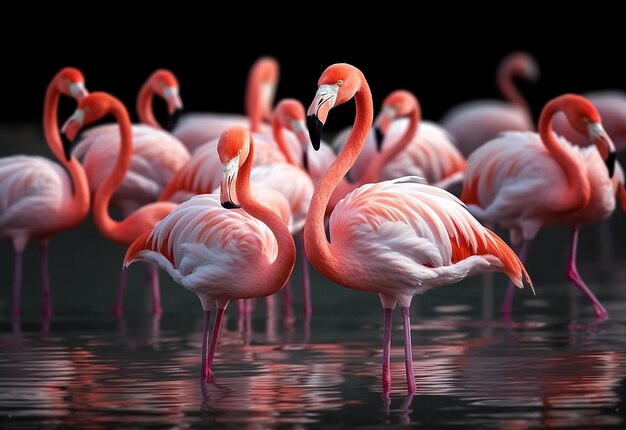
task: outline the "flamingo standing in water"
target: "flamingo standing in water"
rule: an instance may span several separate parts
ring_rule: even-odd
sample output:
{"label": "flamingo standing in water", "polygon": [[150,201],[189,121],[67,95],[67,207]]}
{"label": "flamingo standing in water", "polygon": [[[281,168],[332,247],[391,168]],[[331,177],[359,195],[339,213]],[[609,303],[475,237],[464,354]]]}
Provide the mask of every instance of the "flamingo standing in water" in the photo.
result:
{"label": "flamingo standing in water", "polygon": [[[550,100],[542,111],[538,125],[539,133],[529,132],[508,132],[478,148],[468,159],[468,166],[461,198],[477,218],[509,230],[512,244],[521,245],[519,252],[521,260],[525,260],[530,243],[541,229],[560,222],[572,227],[572,236],[567,276],[583,293],[593,306],[597,320],[603,320],[609,317],[604,307],[584,282],[578,273],[576,265],[576,245],[580,226],[591,221],[606,218],[615,208],[615,185],[611,179],[615,167],[615,147],[601,124],[601,119],[597,111],[589,101],[578,95],[566,94]],[[563,112],[570,125],[580,133],[586,133],[595,146],[582,149],[555,135],[552,130],[552,122],[557,112]],[[511,314],[512,296],[511,290],[503,303],[502,314]]]}
{"label": "flamingo standing in water", "polygon": [[[198,295],[204,311],[202,362],[202,376],[206,379],[213,377],[212,363],[225,308],[231,300],[246,299],[269,296],[280,290],[288,280],[293,270],[296,255],[294,242],[290,232],[282,219],[252,196],[250,188],[250,180],[255,146],[251,132],[243,126],[233,126],[221,134],[217,148],[223,171],[220,194],[207,194],[197,195],[179,205],[175,210],[154,228],[138,237],[129,247],[124,262],[125,267],[138,259],[159,264],[180,285]],[[210,312],[214,305],[217,309],[208,355]]]}
{"label": "flamingo standing in water", "polygon": [[43,123],[46,143],[61,165],[43,157],[19,155],[0,158],[0,237],[12,240],[15,254],[12,315],[16,318],[20,316],[23,253],[28,241],[35,240],[39,241],[43,289],[43,316],[50,316],[52,312],[50,285],[48,273],[48,242],[50,237],[78,226],[87,216],[90,205],[90,198],[87,178],[81,164],[64,149],[59,133],[57,122],[57,110],[61,94],[80,101],[87,94],[82,73],[75,68],[67,67],[60,70],[49,83],[45,97]]}
{"label": "flamingo standing in water", "polygon": [[425,184],[417,177],[406,177],[364,185],[351,192],[338,202],[329,219],[330,242],[326,235],[324,219],[329,200],[335,188],[353,164],[364,144],[373,121],[373,106],[370,88],[362,72],[350,64],[340,63],[329,66],[321,75],[316,95],[309,108],[307,122],[313,145],[317,149],[321,128],[327,119],[330,109],[354,98],[356,103],[356,115],[351,134],[336,160],[318,184],[306,218],[304,230],[305,250],[311,264],[323,275],[344,287],[379,294],[384,310],[384,332],[382,381],[383,391],[388,394],[391,386],[390,365],[390,350],[392,309],[399,303],[403,314],[405,338],[405,361],[408,392],[415,393],[415,383],[413,375],[409,307],[413,296],[441,286],[456,283],[469,276],[488,271],[504,272],[522,289],[524,277],[529,284],[530,278],[514,252],[495,234],[484,227],[472,217],[460,200],[446,190]]}
{"label": "flamingo standing in water", "polygon": [[[182,107],[177,79],[170,70],[158,69],[150,75],[140,90],[137,99],[137,111],[142,124],[132,124],[133,139],[131,165],[124,179],[111,198],[112,206],[120,210],[124,219],[142,206],[157,201],[164,188],[178,170],[186,164],[190,157],[188,150],[179,140],[162,128],[156,120],[152,110],[152,102],[155,94],[161,97],[167,102],[169,115],[174,116]],[[72,153],[82,161],[87,174],[92,195],[113,169],[117,155],[120,151],[120,135],[117,124],[106,124],[86,130]],[[120,277],[114,308],[115,315],[121,315],[123,299],[127,281],[127,270],[122,270]],[[159,291],[158,266],[147,267],[149,283],[158,302]]]}
{"label": "flamingo standing in water", "polygon": [[497,80],[501,92],[509,102],[490,100],[478,100],[464,103],[454,107],[445,114],[441,121],[442,126],[451,133],[463,155],[467,157],[477,148],[486,142],[497,137],[501,132],[510,131],[534,131],[534,125],[531,112],[527,103],[516,87],[513,78],[521,77],[531,81],[536,81],[539,75],[539,68],[534,58],[524,52],[514,52],[503,59],[498,69]]}
{"label": "flamingo standing in water", "polygon": [[274,99],[279,80],[280,70],[279,62],[273,57],[269,56],[262,56],[256,60],[249,71],[245,95],[246,115],[236,114],[206,113],[190,113],[182,115],[179,122],[173,130],[173,134],[185,144],[192,153],[200,146],[219,137],[224,130],[235,124],[248,127],[255,133],[260,133],[267,136],[271,136],[271,127],[263,121],[269,121],[271,117]]}
{"label": "flamingo standing in water", "polygon": [[[91,94],[83,99],[74,113],[64,125],[63,130],[66,136],[73,141],[81,127],[98,120],[109,114],[114,116],[118,127],[120,147],[114,164],[107,175],[98,186],[94,198],[92,211],[97,228],[104,237],[119,244],[127,246],[144,232],[150,230],[177,205],[171,202],[157,202],[145,204],[126,216],[123,220],[119,221],[112,218],[109,213],[109,205],[116,191],[124,181],[132,161],[134,133],[127,110],[119,100],[106,93],[98,92]],[[152,281],[153,312],[156,316],[162,312],[158,282]],[[158,280],[158,271],[151,279]]]}

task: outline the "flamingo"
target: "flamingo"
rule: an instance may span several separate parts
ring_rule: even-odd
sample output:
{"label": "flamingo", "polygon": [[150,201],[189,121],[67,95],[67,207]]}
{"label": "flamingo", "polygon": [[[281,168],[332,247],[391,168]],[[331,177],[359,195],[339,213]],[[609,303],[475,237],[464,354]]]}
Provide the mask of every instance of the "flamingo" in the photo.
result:
{"label": "flamingo", "polygon": [[[96,226],[104,237],[116,243],[127,246],[144,232],[152,228],[177,205],[171,202],[156,202],[145,204],[126,216],[123,220],[119,221],[112,218],[108,210],[114,194],[123,182],[130,168],[132,159],[134,135],[128,112],[124,106],[118,99],[107,93],[101,92],[95,92],[84,98],[79,104],[77,109],[64,125],[63,130],[69,140],[73,141],[81,128],[109,114],[114,115],[119,131],[119,137],[120,147],[114,164],[106,176],[99,184],[95,193],[92,210]],[[157,273],[153,274],[151,283],[153,304],[153,312],[156,316],[162,312]],[[119,292],[115,310],[121,313],[121,299],[123,288]]]}
{"label": "flamingo", "polygon": [[256,60],[249,71],[245,96],[246,115],[236,114],[202,113],[190,113],[181,116],[179,122],[173,130],[173,134],[186,145],[190,152],[194,152],[198,147],[214,139],[219,138],[222,132],[232,125],[236,124],[249,127],[255,133],[260,133],[267,136],[271,136],[271,127],[263,121],[270,121],[275,94],[280,74],[280,65],[276,58],[269,56],[262,56]]}
{"label": "flamingo", "polygon": [[[468,165],[461,198],[477,218],[509,230],[512,244],[520,245],[519,256],[524,261],[531,242],[542,228],[559,223],[568,225],[573,229],[567,275],[570,281],[578,287],[591,303],[599,321],[609,317],[604,307],[578,274],[576,263],[576,247],[579,229],[583,224],[608,216],[615,207],[615,192],[612,179],[615,163],[615,147],[602,126],[600,115],[589,101],[578,95],[564,94],[549,101],[542,111],[538,125],[539,133],[529,132],[507,132],[478,148],[468,159]],[[561,137],[556,137],[552,130],[552,121],[557,112],[564,113],[570,125],[580,133],[586,133],[595,146],[581,149]],[[511,314],[512,295],[507,294],[501,312],[506,315]]]}
{"label": "flamingo", "polygon": [[78,226],[87,216],[90,205],[90,199],[87,178],[83,169],[79,162],[65,151],[59,134],[57,122],[57,110],[61,94],[80,101],[87,93],[84,84],[84,77],[78,69],[67,67],[60,70],[49,83],[45,96],[43,124],[46,143],[61,165],[41,156],[16,155],[0,158],[0,238],[12,240],[15,256],[12,313],[13,318],[18,318],[20,314],[23,254],[28,242],[36,239],[39,243],[43,290],[43,315],[48,318],[52,313],[51,295],[48,271],[48,242],[51,237]]}
{"label": "flamingo", "polygon": [[441,121],[442,126],[451,133],[463,155],[467,157],[477,148],[486,142],[498,136],[501,132],[510,131],[534,131],[532,115],[527,103],[514,84],[514,78],[518,76],[531,81],[536,81],[539,75],[539,68],[534,58],[525,52],[514,52],[502,60],[498,69],[497,80],[501,92],[509,102],[490,100],[479,100],[463,103],[452,108],[444,115]]}
{"label": "flamingo", "polygon": [[[196,293],[200,300],[204,311],[202,362],[202,376],[205,380],[213,377],[212,365],[222,319],[226,307],[231,300],[265,297],[278,292],[285,284],[291,275],[295,262],[296,251],[292,236],[283,220],[251,195],[250,182],[255,147],[251,132],[243,126],[232,126],[219,137],[217,149],[223,170],[220,193],[197,195],[182,203],[155,227],[139,236],[129,247],[124,260],[125,267],[136,261],[148,261],[158,264],[181,286]],[[208,356],[207,351],[209,336],[210,312],[214,305],[217,309]]]}
{"label": "flamingo", "polygon": [[[158,69],[149,76],[140,90],[137,99],[137,111],[142,124],[132,124],[133,141],[131,165],[123,181],[111,198],[112,206],[120,210],[124,219],[142,206],[156,201],[166,185],[177,171],[189,161],[190,154],[182,143],[158,124],[152,111],[152,103],[155,93],[163,98],[168,106],[168,112],[172,116],[182,108],[182,102],[179,95],[179,84],[173,73],[165,69]],[[72,153],[81,160],[87,174],[93,195],[111,171],[120,150],[120,135],[117,124],[106,124],[89,129],[82,134],[80,141]],[[121,315],[123,298],[127,279],[127,271],[123,270],[120,277],[114,311],[115,315]],[[157,293],[159,288],[158,267],[148,267],[149,282]]]}
{"label": "flamingo", "polygon": [[[389,94],[383,102],[381,111],[374,123],[375,133],[369,133],[365,145],[350,172],[350,177],[356,180],[361,178],[380,150],[400,143],[404,134],[411,133],[411,120],[418,124],[418,130],[408,142],[404,150],[381,166],[380,181],[403,176],[412,175],[424,177],[428,183],[444,188],[462,180],[466,164],[465,157],[461,154],[452,137],[444,128],[433,122],[421,120],[421,110],[417,98],[409,91],[400,89]],[[342,146],[347,137],[345,131],[343,136],[336,138],[335,143]],[[410,115],[414,110],[418,115]]]}
{"label": "flamingo", "polygon": [[364,144],[373,119],[373,108],[371,92],[366,78],[358,68],[346,63],[338,63],[330,66],[323,72],[318,82],[319,88],[308,110],[307,122],[313,146],[317,148],[321,131],[331,109],[354,98],[356,105],[356,115],[351,134],[335,161],[316,187],[305,222],[304,232],[305,250],[310,263],[324,276],[344,287],[378,294],[384,309],[384,332],[382,378],[383,391],[388,394],[391,386],[390,363],[390,350],[392,309],[399,303],[403,315],[405,339],[405,361],[408,392],[415,393],[415,383],[413,375],[409,308],[413,296],[441,286],[456,283],[469,276],[488,271],[499,271],[509,276],[518,287],[523,288],[523,278],[532,286],[530,278],[514,252],[494,233],[482,226],[467,210],[461,201],[446,190],[423,183],[420,178],[410,176],[364,185],[351,192],[338,202],[329,219],[329,240],[326,235],[324,220],[325,212],[334,189],[353,164]]}

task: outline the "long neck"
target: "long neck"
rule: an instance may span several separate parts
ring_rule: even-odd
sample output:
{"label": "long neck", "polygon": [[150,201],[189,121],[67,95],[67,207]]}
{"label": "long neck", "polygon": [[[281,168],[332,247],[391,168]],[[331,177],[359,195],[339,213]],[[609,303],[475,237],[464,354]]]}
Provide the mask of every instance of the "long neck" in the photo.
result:
{"label": "long neck", "polygon": [[499,70],[497,78],[499,88],[501,93],[509,102],[523,111],[529,119],[532,119],[530,110],[528,104],[523,96],[522,96],[514,82],[514,73],[512,67],[504,67]]}
{"label": "long neck", "polygon": [[539,121],[539,131],[542,141],[553,158],[563,169],[567,178],[568,188],[567,192],[563,194],[564,206],[568,208],[578,208],[586,205],[590,198],[591,193],[590,186],[586,175],[579,163],[570,151],[563,145],[558,142],[552,130],[552,124],[554,116],[561,109],[556,105],[548,105],[542,114]]}
{"label": "long neck", "polygon": [[120,151],[117,159],[111,171],[98,188],[94,197],[93,212],[94,219],[97,226],[100,231],[105,237],[114,238],[119,228],[119,222],[110,217],[108,210],[109,203],[113,194],[123,181],[131,163],[132,151],[132,129],[130,119],[127,111],[119,101],[113,102],[111,110],[119,127],[120,135]]}
{"label": "long neck", "polygon": [[331,246],[326,237],[324,218],[327,206],[334,189],[352,166],[362,149],[373,120],[373,107],[371,91],[365,79],[361,76],[361,86],[354,96],[356,105],[356,114],[353,128],[341,152],[318,184],[310,204],[305,223],[304,231],[305,251],[310,262],[321,274],[339,283],[349,285],[351,280],[346,279],[336,257],[332,252]]}
{"label": "long neck", "polygon": [[237,193],[242,208],[250,215],[265,223],[275,236],[278,244],[278,251],[276,259],[271,264],[269,270],[258,274],[259,285],[263,285],[267,289],[266,293],[270,294],[281,288],[287,281],[291,275],[294,266],[296,255],[294,240],[285,223],[281,218],[269,209],[257,201],[252,195],[250,188],[250,178],[254,148],[254,145],[250,145],[249,155],[240,169],[237,185]]}
{"label": "long neck", "polygon": [[81,164],[73,155],[68,162],[65,156],[57,122],[57,117],[58,105],[61,95],[53,81],[47,89],[44,106],[44,118],[43,116],[45,138],[49,147],[56,157],[66,168],[69,172],[73,188],[73,194],[68,202],[66,200],[66,218],[64,221],[69,227],[82,221],[88,213],[90,205],[90,194],[87,176]]}
{"label": "long neck", "polygon": [[288,163],[298,167],[299,163],[295,160],[293,155],[286,140],[284,133],[283,126],[275,115],[272,120],[272,124],[273,136],[279,148],[283,154],[286,158]]}
{"label": "long neck", "polygon": [[246,89],[246,110],[250,123],[249,128],[254,133],[259,133],[264,113],[262,104],[261,85],[258,78],[253,74],[248,81]]}
{"label": "long neck", "polygon": [[380,179],[380,175],[384,167],[407,147],[415,137],[417,133],[421,117],[419,109],[416,108],[409,113],[409,123],[403,135],[397,140],[395,144],[383,151],[381,155],[373,160],[368,167],[366,171],[359,180],[355,184],[355,188],[366,183],[378,182]]}
{"label": "long neck", "polygon": [[158,129],[162,129],[161,125],[157,121],[154,115],[152,107],[154,92],[149,82],[145,82],[138,95],[137,102],[137,111],[140,122],[150,126]]}

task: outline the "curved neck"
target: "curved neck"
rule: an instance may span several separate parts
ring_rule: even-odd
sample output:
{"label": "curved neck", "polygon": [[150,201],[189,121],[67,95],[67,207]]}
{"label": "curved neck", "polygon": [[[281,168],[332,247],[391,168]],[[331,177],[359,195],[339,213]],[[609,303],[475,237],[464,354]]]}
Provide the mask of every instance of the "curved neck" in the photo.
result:
{"label": "curved neck", "polygon": [[283,287],[291,275],[295,262],[296,253],[294,240],[285,223],[281,218],[272,211],[257,201],[252,195],[250,188],[250,178],[254,148],[253,143],[250,147],[248,156],[239,171],[236,191],[242,208],[250,215],[256,218],[266,224],[276,237],[278,248],[277,258],[271,264],[269,270],[258,274],[259,284],[268,289],[264,295],[268,295]]}
{"label": "curved neck", "polygon": [[110,217],[108,210],[109,203],[113,194],[123,181],[131,163],[132,151],[132,131],[131,122],[127,111],[120,101],[114,100],[112,103],[110,111],[114,116],[119,128],[120,136],[120,145],[118,157],[111,171],[98,188],[94,197],[93,210],[93,214],[95,222],[98,228],[103,235],[108,238],[114,239],[120,224],[119,222]]}
{"label": "curved neck", "polygon": [[395,144],[390,147],[385,149],[382,154],[374,159],[360,179],[355,184],[355,189],[366,183],[378,182],[380,179],[380,175],[385,165],[392,160],[406,148],[416,136],[418,129],[421,116],[419,108],[415,107],[409,114],[409,123],[403,135],[397,140]]}
{"label": "curved neck", "polygon": [[327,205],[334,190],[354,163],[364,145],[373,120],[373,105],[371,92],[365,78],[361,75],[361,87],[355,94],[356,114],[353,128],[342,150],[328,170],[318,183],[310,204],[305,223],[304,232],[305,250],[311,264],[323,275],[341,284],[350,285],[352,281],[345,278],[345,271],[342,271],[336,257],[332,252],[330,244],[326,237],[324,219]]}
{"label": "curved neck", "polygon": [[504,98],[508,100],[512,104],[517,107],[525,113],[529,119],[532,119],[530,109],[524,97],[522,96],[517,87],[514,80],[515,75],[514,70],[510,67],[503,67],[498,72],[497,80],[500,91]]}
{"label": "curved neck", "polygon": [[162,129],[162,128],[155,118],[152,107],[154,92],[150,83],[146,81],[143,86],[142,86],[138,95],[136,107],[137,107],[137,111],[140,122],[150,126],[158,129]]}
{"label": "curved neck", "polygon": [[278,119],[275,114],[272,120],[272,124],[273,136],[279,148],[285,157],[288,163],[295,166],[299,166],[299,163],[295,160],[293,155],[286,140],[284,133],[283,127]]}
{"label": "curved neck", "polygon": [[90,193],[88,181],[86,174],[81,164],[76,158],[72,156],[69,162],[65,156],[57,122],[58,106],[61,94],[58,90],[55,83],[51,82],[48,87],[45,98],[43,124],[46,141],[50,149],[58,160],[64,165],[69,172],[73,188],[73,194],[70,200],[66,203],[68,207],[65,221],[68,225],[72,225],[83,220],[88,213],[90,205]]}
{"label": "curved neck", "polygon": [[562,109],[557,105],[549,104],[545,109],[540,118],[539,123],[539,132],[543,143],[553,158],[561,167],[564,171],[567,179],[568,187],[567,192],[563,195],[565,207],[572,209],[586,205],[590,198],[591,193],[590,186],[586,175],[579,163],[570,151],[563,145],[558,142],[552,130],[552,124],[554,116]]}
{"label": "curved neck", "polygon": [[249,128],[254,133],[259,133],[264,113],[262,104],[261,85],[258,78],[254,74],[249,78],[246,90],[246,112],[250,122]]}

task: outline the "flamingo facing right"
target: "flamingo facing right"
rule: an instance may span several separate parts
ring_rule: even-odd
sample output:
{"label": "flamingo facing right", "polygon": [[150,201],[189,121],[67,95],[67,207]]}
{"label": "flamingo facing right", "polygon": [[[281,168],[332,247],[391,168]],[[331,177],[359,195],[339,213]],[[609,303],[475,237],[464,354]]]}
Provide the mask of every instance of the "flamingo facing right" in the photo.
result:
{"label": "flamingo facing right", "polygon": [[311,263],[322,275],[344,287],[378,294],[384,309],[384,335],[382,384],[383,390],[387,396],[391,388],[390,351],[392,310],[398,303],[402,309],[405,337],[405,362],[408,391],[412,394],[415,390],[412,361],[409,308],[413,296],[434,288],[459,282],[468,276],[487,271],[499,271],[507,274],[518,287],[523,288],[523,277],[530,283],[530,279],[515,253],[498,236],[481,225],[455,196],[443,189],[425,184],[419,178],[410,176],[361,186],[338,202],[329,219],[329,241],[326,234],[324,219],[328,203],[334,189],[353,164],[364,144],[373,120],[373,106],[370,88],[362,72],[350,64],[340,63],[329,66],[320,76],[317,93],[309,108],[307,122],[314,148],[318,148],[321,129],[331,109],[354,98],[356,103],[356,115],[351,134],[336,160],[318,184],[305,222],[304,235],[306,253]]}

